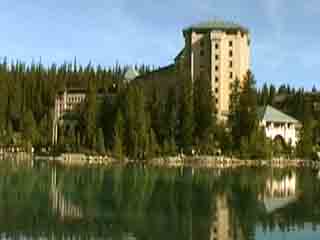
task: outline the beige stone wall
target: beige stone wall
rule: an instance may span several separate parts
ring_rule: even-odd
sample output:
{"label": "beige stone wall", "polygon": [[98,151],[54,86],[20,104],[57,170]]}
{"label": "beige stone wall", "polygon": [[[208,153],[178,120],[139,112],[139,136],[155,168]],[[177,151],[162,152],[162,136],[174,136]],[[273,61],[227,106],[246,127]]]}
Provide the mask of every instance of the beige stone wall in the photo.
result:
{"label": "beige stone wall", "polygon": [[190,32],[185,35],[185,63],[192,79],[195,80],[199,79],[201,74],[207,74],[210,76],[212,83],[212,90],[216,100],[218,115],[218,119],[226,119],[229,109],[229,97],[231,88],[230,87],[231,84],[237,77],[242,83],[245,75],[249,69],[250,63],[250,36],[246,33],[240,32],[240,31],[229,33],[225,31],[211,31],[202,33]]}

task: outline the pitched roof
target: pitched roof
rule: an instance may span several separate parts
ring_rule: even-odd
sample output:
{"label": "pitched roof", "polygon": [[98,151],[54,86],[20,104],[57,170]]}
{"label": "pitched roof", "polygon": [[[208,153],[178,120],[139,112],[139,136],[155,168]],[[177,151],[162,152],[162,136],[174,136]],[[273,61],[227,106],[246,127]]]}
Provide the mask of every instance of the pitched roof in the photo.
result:
{"label": "pitched roof", "polygon": [[180,49],[180,51],[176,57],[175,56],[175,61],[179,59],[181,57],[183,57],[185,49],[184,47],[181,51]]}
{"label": "pitched roof", "polygon": [[124,76],[125,80],[130,81],[135,79],[135,78],[139,76],[139,73],[132,67],[130,67],[126,72]]}
{"label": "pitched roof", "polygon": [[238,24],[233,22],[229,22],[215,19],[215,20],[201,22],[197,24],[192,25],[184,29],[183,31],[189,31],[196,30],[194,31],[208,30],[237,30],[248,33],[249,31],[247,28],[242,26]]}
{"label": "pitched roof", "polygon": [[258,118],[265,121],[272,122],[293,123],[298,123],[298,120],[297,120],[290,116],[268,105],[267,106],[258,108]]}

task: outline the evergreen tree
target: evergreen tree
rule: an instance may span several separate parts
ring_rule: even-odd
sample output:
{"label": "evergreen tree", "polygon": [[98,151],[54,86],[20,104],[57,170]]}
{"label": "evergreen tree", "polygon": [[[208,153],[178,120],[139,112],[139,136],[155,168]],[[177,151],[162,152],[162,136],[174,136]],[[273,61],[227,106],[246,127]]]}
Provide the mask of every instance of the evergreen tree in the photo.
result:
{"label": "evergreen tree", "polygon": [[241,90],[240,86],[240,82],[238,78],[237,77],[231,86],[230,103],[229,110],[228,125],[231,135],[231,140],[233,148],[234,149],[238,149],[240,145],[241,136],[241,132],[240,119],[241,118],[240,111],[240,90]]}
{"label": "evergreen tree", "polygon": [[105,147],[104,134],[102,128],[100,128],[98,129],[97,142],[97,152],[102,155],[105,155],[106,152]]}
{"label": "evergreen tree", "polygon": [[194,82],[194,109],[195,127],[195,131],[194,135],[199,139],[202,139],[203,144],[207,144],[209,140],[209,136],[212,135],[213,127],[215,123],[214,105],[211,82],[210,78],[206,75],[204,75],[199,79]]}
{"label": "evergreen tree", "polygon": [[86,136],[86,143],[87,147],[93,149],[95,144],[95,134],[97,126],[96,125],[97,121],[96,117],[97,111],[97,103],[96,88],[95,84],[93,80],[89,80],[87,91],[86,102],[85,122]]}
{"label": "evergreen tree", "polygon": [[163,115],[162,126],[161,126],[163,134],[163,147],[166,143],[166,149],[171,149],[169,150],[168,150],[171,154],[174,153],[173,150],[176,150],[176,146],[177,124],[177,111],[176,92],[174,88],[170,89],[168,94],[167,96],[167,100],[165,106],[165,110]]}
{"label": "evergreen tree", "polygon": [[302,158],[312,159],[313,148],[313,144],[312,140],[313,140],[312,134],[312,130],[313,122],[311,112],[311,107],[309,104],[305,104],[304,111],[304,116],[302,124],[302,128],[300,130],[299,141],[297,147],[297,155]]}
{"label": "evergreen tree", "polygon": [[24,139],[32,144],[37,144],[38,138],[38,133],[36,124],[33,114],[30,110],[28,110],[24,117],[23,122],[23,135]]}
{"label": "evergreen tree", "polygon": [[157,156],[160,151],[159,147],[155,133],[151,127],[149,137],[150,138],[149,141],[149,147],[148,156],[147,157],[151,159]]}
{"label": "evergreen tree", "polygon": [[121,110],[118,110],[114,128],[114,132],[113,147],[113,155],[117,158],[121,160],[123,159],[124,150],[123,147],[124,127],[124,123],[122,115]]}
{"label": "evergreen tree", "polygon": [[266,104],[271,105],[272,105],[274,100],[274,98],[276,95],[276,90],[275,86],[271,84],[269,88],[269,94],[268,103]]}
{"label": "evergreen tree", "polygon": [[259,102],[260,107],[261,106],[264,106],[268,105],[269,93],[269,89],[266,83],[263,86],[262,90],[261,91]]}
{"label": "evergreen tree", "polygon": [[251,134],[256,128],[258,124],[257,111],[257,96],[255,86],[255,82],[253,74],[249,71],[248,72],[244,81],[243,87],[242,87],[239,101],[240,105],[239,107],[240,121],[240,128],[241,136],[245,136],[245,137],[249,138]]}
{"label": "evergreen tree", "polygon": [[191,151],[191,149],[193,142],[194,123],[193,94],[193,86],[191,78],[185,77],[183,77],[182,80],[181,100],[180,103],[180,112],[179,117],[180,121],[180,144],[183,149],[187,152]]}

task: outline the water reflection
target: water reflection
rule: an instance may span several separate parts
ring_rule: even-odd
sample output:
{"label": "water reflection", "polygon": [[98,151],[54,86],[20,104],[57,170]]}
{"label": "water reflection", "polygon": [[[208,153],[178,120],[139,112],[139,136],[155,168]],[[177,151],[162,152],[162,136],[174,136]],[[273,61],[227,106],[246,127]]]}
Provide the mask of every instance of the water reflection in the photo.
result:
{"label": "water reflection", "polygon": [[196,169],[162,169],[142,167],[115,167],[107,169],[89,168],[66,168],[38,163],[2,161],[0,165],[0,239],[156,239],[203,239],[214,240],[265,239],[272,234],[272,238],[279,239],[288,233],[304,235],[304,239],[308,239],[309,229],[316,234],[319,221],[320,205],[318,200],[320,195],[320,186],[317,173],[306,169],[297,170],[289,169],[270,169],[204,170]]}
{"label": "water reflection", "polygon": [[276,178],[271,176],[267,178],[265,191],[260,195],[260,199],[263,199],[264,205],[268,213],[272,213],[278,209],[282,208],[291,203],[297,200],[297,177],[295,171],[291,171],[285,175],[280,177],[281,178]]}

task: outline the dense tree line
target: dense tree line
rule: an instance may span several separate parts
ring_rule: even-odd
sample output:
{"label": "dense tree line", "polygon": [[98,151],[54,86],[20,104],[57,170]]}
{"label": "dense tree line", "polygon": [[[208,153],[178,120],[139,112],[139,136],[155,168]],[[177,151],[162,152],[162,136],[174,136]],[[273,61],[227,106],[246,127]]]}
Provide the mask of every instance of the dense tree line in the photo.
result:
{"label": "dense tree line", "polygon": [[[215,100],[209,75],[204,74],[192,81],[188,75],[180,72],[175,72],[176,85],[171,86],[165,93],[158,85],[148,84],[148,88],[141,87],[142,81],[127,83],[123,80],[127,67],[116,66],[112,68],[95,67],[89,64],[85,68],[75,63],[45,67],[41,63],[28,65],[20,62],[8,64],[5,59],[0,65],[0,131],[2,144],[22,144],[28,147],[34,146],[38,148],[51,145],[54,102],[57,93],[67,88],[77,88],[86,89],[87,96],[84,103],[76,110],[74,120],[77,126],[71,130],[59,129],[59,139],[55,149],[59,151],[86,151],[112,154],[120,159],[127,157],[138,159],[146,159],[166,155],[176,155],[177,153],[210,155],[219,153],[236,155],[246,158],[268,158],[283,154],[289,155],[294,153],[302,157],[311,157],[315,146],[319,142],[320,124],[319,114],[313,100],[320,98],[316,90],[307,93],[302,89],[295,89],[285,85],[278,87],[265,85],[257,90],[253,74],[249,71],[243,84],[237,80],[232,84],[230,98],[230,114],[227,122],[217,121]],[[302,124],[300,132],[301,139],[295,152],[288,146],[279,149],[278,145],[266,138],[264,131],[259,125],[258,108],[269,104],[297,118]],[[153,68],[146,66],[134,66],[143,75],[148,74]]]}
{"label": "dense tree line", "polygon": [[[81,88],[88,89],[89,97],[92,93],[91,101],[95,99],[97,88],[106,92],[118,91],[114,87],[117,82],[117,88],[121,86],[124,74],[128,66],[122,67],[118,64],[110,68],[104,68],[101,66],[93,66],[90,64],[84,67],[78,64],[75,59],[74,63],[66,63],[59,66],[55,64],[48,67],[41,63],[32,63],[28,65],[20,61],[8,63],[8,61],[5,57],[0,64],[0,144],[12,144],[40,146],[46,146],[51,144],[51,139],[53,118],[54,102],[57,92],[61,91],[67,88]],[[92,135],[93,127],[88,124],[87,134],[91,135],[86,140],[86,145],[91,145],[94,143]],[[142,73],[146,73],[152,70],[149,66],[144,65],[140,66],[134,66]],[[92,123],[94,114],[84,116],[88,123]]]}

